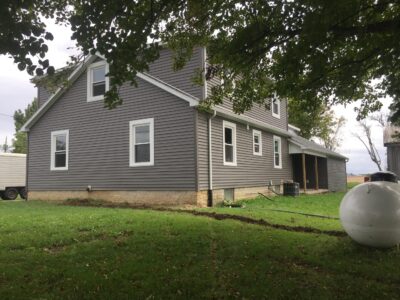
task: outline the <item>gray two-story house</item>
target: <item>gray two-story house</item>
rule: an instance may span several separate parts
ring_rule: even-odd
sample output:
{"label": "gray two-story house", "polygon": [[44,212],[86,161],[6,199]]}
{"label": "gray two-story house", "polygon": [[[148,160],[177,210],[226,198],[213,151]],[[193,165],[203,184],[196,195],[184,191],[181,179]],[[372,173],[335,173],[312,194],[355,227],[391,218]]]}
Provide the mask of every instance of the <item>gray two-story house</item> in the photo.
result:
{"label": "gray two-story house", "polygon": [[138,88],[126,83],[119,90],[124,103],[113,110],[104,109],[103,96],[109,85],[106,75],[108,67],[101,55],[91,55],[69,77],[70,84],[50,95],[43,86],[38,86],[39,109],[23,128],[28,134],[27,184],[29,199],[60,200],[71,198],[92,198],[148,205],[167,204],[178,204],[211,205],[224,199],[236,199],[249,198],[276,188],[286,181],[299,181],[303,190],[318,189],[337,191],[346,189],[346,157],[296,136],[295,129],[289,130],[286,101],[274,99],[270,110],[256,106],[251,110],[241,115],[233,113],[229,100],[207,112],[198,109],[198,105],[210,92],[211,86],[218,83],[215,78],[207,82],[202,86],[194,84],[192,80],[195,70],[204,68],[207,60],[205,48],[196,48],[191,60],[182,70],[172,71],[172,51],[163,49],[158,60],[152,64],[148,72],[137,74]]}

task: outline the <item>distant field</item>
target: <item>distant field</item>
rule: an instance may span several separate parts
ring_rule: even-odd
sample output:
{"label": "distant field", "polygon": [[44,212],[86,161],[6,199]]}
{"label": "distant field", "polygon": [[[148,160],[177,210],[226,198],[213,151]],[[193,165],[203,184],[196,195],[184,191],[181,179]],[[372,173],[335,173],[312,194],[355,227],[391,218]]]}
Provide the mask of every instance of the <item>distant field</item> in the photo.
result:
{"label": "distant field", "polygon": [[347,182],[355,182],[360,183],[364,182],[364,176],[348,176],[347,178]]}

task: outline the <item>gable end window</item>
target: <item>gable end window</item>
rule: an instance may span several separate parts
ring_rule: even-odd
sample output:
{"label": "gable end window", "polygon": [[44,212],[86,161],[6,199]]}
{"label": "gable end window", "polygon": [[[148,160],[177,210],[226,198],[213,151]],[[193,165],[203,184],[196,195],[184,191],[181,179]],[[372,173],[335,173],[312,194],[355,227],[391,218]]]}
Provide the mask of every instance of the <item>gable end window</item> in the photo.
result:
{"label": "gable end window", "polygon": [[253,128],[253,155],[257,155],[261,156],[262,154],[262,135],[261,131],[255,130]]}
{"label": "gable end window", "polygon": [[90,65],[87,70],[87,102],[95,101],[104,99],[104,94],[108,91],[109,87],[109,80],[106,75],[108,72],[108,64],[104,61],[100,61]]}
{"label": "gable end window", "polygon": [[278,118],[280,118],[280,108],[281,104],[280,100],[275,97],[274,97],[272,101],[272,116]]}
{"label": "gable end window", "polygon": [[273,138],[274,156],[274,168],[282,168],[282,151],[281,142],[281,138],[277,136],[274,136]]}
{"label": "gable end window", "polygon": [[236,166],[237,164],[236,153],[236,124],[225,121],[223,121],[223,149],[224,165],[231,166]]}
{"label": "gable end window", "polygon": [[143,166],[154,166],[154,118],[149,119],[137,120],[129,122],[130,130],[130,167]]}
{"label": "gable end window", "polygon": [[60,131],[55,131],[51,132],[51,165],[50,170],[68,170],[69,147],[69,130],[62,130]]}

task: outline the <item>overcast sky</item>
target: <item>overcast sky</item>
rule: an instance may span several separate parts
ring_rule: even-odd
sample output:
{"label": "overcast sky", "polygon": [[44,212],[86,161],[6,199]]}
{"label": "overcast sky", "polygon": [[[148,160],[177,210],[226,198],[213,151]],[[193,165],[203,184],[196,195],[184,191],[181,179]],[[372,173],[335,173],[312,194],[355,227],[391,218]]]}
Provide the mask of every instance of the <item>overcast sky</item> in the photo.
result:
{"label": "overcast sky", "polygon": [[[25,72],[20,72],[10,57],[0,56],[0,144],[3,144],[7,136],[9,145],[14,133],[13,115],[15,110],[20,109],[24,109],[33,99],[37,95],[37,91],[30,82],[30,76]],[[342,143],[338,151],[348,157],[349,161],[347,165],[347,169],[348,173],[361,174],[377,171],[377,167],[372,163],[362,143],[353,136],[353,132],[360,132],[360,128],[357,124],[356,117],[354,110],[355,105],[349,105],[346,107],[340,106],[333,108],[337,116],[344,116],[346,119],[346,124],[341,131]],[[48,58],[50,59],[51,64],[57,68],[64,66],[69,56],[74,53],[74,49],[67,49],[75,45],[70,39],[71,32],[68,28],[55,25],[51,22],[48,22],[48,30],[54,34],[54,40],[48,44],[49,48]],[[372,129],[373,139],[380,153],[383,163],[383,167],[386,168],[386,158],[385,149],[383,146],[383,137],[382,130],[376,123]],[[391,99],[383,99],[384,107],[382,111],[387,112]]]}

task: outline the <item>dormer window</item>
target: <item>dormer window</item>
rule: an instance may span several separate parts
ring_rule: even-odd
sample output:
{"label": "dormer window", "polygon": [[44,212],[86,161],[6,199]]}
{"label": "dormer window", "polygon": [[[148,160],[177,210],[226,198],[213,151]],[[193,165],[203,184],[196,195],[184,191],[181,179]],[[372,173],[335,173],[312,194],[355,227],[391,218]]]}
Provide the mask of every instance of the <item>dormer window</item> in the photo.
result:
{"label": "dormer window", "polygon": [[274,97],[272,101],[272,115],[273,117],[280,118],[280,100],[275,97]]}
{"label": "dormer window", "polygon": [[108,73],[108,64],[104,61],[100,61],[95,63],[94,63],[89,66],[87,72],[87,84],[88,82],[87,91],[87,102],[95,101],[104,99],[104,95],[106,91],[108,91],[109,86],[108,77],[104,76]]}

